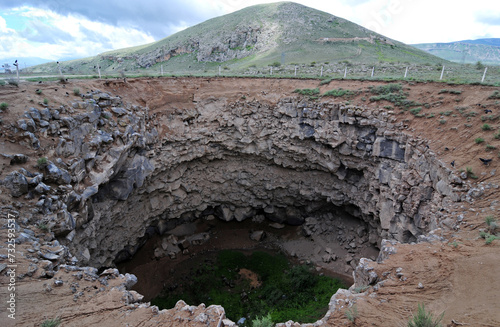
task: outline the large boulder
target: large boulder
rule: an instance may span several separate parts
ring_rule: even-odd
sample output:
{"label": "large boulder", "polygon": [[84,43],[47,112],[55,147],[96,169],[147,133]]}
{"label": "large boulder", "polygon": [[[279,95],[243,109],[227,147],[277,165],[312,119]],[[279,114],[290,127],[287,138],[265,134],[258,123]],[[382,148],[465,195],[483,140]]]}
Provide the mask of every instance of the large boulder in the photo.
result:
{"label": "large boulder", "polygon": [[17,171],[15,171],[7,175],[3,182],[4,185],[11,191],[11,195],[14,197],[19,197],[23,195],[24,194],[28,193],[28,182],[25,176]]}

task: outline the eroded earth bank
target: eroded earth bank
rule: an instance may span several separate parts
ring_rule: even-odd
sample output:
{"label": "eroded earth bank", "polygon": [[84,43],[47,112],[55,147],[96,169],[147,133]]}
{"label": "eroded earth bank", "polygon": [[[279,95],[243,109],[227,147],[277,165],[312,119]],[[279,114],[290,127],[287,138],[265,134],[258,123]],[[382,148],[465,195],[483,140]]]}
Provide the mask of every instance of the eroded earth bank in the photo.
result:
{"label": "eroded earth bank", "polygon": [[[350,324],[344,313],[355,304],[359,314],[356,324],[382,326],[403,324],[421,302],[436,312],[445,312],[444,320],[447,324],[464,323],[492,326],[500,323],[492,282],[498,269],[498,243],[487,244],[478,236],[486,215],[498,215],[498,190],[496,137],[479,127],[487,118],[497,131],[499,103],[491,96],[496,88],[484,86],[450,86],[428,83],[399,83],[406,97],[421,104],[426,116],[419,116],[387,102],[369,101],[374,88],[387,86],[382,82],[343,81],[289,80],[221,78],[148,78],[122,80],[22,83],[19,87],[1,86],[0,100],[10,105],[1,114],[2,240],[7,240],[10,227],[16,239],[16,323],[35,325],[58,316],[64,325],[142,325],[203,326],[232,325],[221,306],[190,306],[180,301],[174,309],[160,311],[146,302],[162,291],[164,275],[175,263],[204,255],[208,250],[269,248],[316,267],[319,272],[335,274],[355,283],[349,290],[339,290],[331,299],[327,316],[310,326]],[[339,87],[354,91],[349,98],[300,95],[293,90],[319,88],[320,94]],[[8,245],[2,242],[0,267],[3,289],[9,284]],[[479,136],[488,140],[489,152],[472,141]],[[491,117],[482,119],[483,110],[491,110]],[[487,166],[478,157],[494,158]],[[4,309],[1,320],[12,324]],[[445,88],[460,89],[460,93],[441,91]],[[466,167],[478,176],[465,173]]]}

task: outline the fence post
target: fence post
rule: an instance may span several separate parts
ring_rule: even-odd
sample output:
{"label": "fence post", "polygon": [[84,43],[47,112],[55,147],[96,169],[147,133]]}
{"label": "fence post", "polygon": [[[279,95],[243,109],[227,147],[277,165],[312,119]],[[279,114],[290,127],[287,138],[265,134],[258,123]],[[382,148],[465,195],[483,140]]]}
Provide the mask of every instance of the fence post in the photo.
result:
{"label": "fence post", "polygon": [[405,74],[404,75],[405,80],[406,79],[408,71],[408,67],[406,67]]}
{"label": "fence post", "polygon": [[323,66],[321,66],[321,70],[320,77],[324,76],[323,75]]}
{"label": "fence post", "polygon": [[371,74],[371,78],[373,78],[374,74],[374,70],[375,66],[374,68],[373,66]]}
{"label": "fence post", "polygon": [[487,70],[487,67],[486,67],[484,72],[483,75],[481,82],[482,84],[484,82]]}
{"label": "fence post", "polygon": [[298,75],[297,74],[297,66],[295,66],[295,69],[294,76]]}
{"label": "fence post", "polygon": [[20,80],[19,77],[19,71],[17,59],[14,64],[16,66],[17,80],[18,85]]}
{"label": "fence post", "polygon": [[442,80],[444,73],[445,67],[443,64],[442,72],[441,73],[440,80]]}
{"label": "fence post", "polygon": [[271,65],[270,70],[270,75],[274,74],[273,73],[273,68]]}
{"label": "fence post", "polygon": [[163,65],[159,66],[161,67],[161,76],[163,76]]}
{"label": "fence post", "polygon": [[98,61],[97,67],[99,78],[100,79],[101,79],[101,75],[99,63]]}
{"label": "fence post", "polygon": [[346,78],[347,74],[347,67],[345,67],[344,78]]}
{"label": "fence post", "polygon": [[221,67],[219,64],[218,73],[219,77],[221,74]]}

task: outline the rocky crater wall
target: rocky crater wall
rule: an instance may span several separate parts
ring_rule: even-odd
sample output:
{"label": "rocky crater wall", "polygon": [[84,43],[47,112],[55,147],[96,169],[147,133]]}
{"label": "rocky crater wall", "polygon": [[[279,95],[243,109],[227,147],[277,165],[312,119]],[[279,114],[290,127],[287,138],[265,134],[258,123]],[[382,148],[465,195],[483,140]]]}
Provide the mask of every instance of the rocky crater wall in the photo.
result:
{"label": "rocky crater wall", "polygon": [[[68,108],[41,119],[34,112],[19,121],[18,129],[25,129],[25,141],[35,147],[39,133],[59,136],[52,154],[61,158],[54,163],[50,161],[40,179],[55,184],[60,195],[54,200],[55,186],[48,186],[38,204],[56,235],[81,264],[98,267],[109,266],[134,254],[150,235],[156,232],[163,234],[179,225],[210,214],[226,221],[241,221],[260,213],[274,222],[298,225],[333,206],[342,208],[365,223],[368,228],[369,242],[378,246],[383,238],[407,242],[416,241],[420,235],[440,226],[440,209],[452,201],[459,201],[463,189],[462,180],[447,170],[422,141],[405,134],[387,111],[342,105],[334,102],[310,101],[301,97],[282,97],[273,102],[242,99],[230,102],[226,97],[193,97],[194,108],[150,113],[147,108],[125,105],[121,99],[96,90]],[[26,191],[37,184],[31,180],[36,177],[27,177]],[[8,185],[14,194],[19,185],[11,181]],[[12,180],[22,171],[10,174]]]}

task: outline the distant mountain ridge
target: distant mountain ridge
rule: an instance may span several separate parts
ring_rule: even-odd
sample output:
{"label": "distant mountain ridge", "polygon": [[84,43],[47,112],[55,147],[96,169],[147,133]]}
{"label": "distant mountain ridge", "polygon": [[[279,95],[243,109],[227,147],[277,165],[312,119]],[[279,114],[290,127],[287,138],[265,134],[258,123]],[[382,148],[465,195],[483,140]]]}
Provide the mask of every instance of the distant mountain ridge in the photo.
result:
{"label": "distant mountain ridge", "polygon": [[413,44],[413,46],[434,55],[447,60],[460,63],[475,63],[480,61],[484,64],[493,65],[500,65],[500,38],[489,38],[487,39],[468,40],[445,43],[435,43]]}
{"label": "distant mountain ridge", "polygon": [[[491,46],[499,46],[500,48],[500,38],[482,38],[484,39],[468,40],[458,41],[456,42],[460,43],[479,44]],[[454,42],[453,42],[451,43],[456,43]]]}
{"label": "distant mountain ridge", "polygon": [[[381,62],[411,62],[435,64],[443,61],[425,52],[386,37],[339,17],[292,2],[279,2],[248,7],[233,13],[211,19],[153,43],[135,47],[106,52],[94,57],[61,63],[63,71],[82,72],[95,72],[95,67],[99,66],[104,73],[108,72],[129,71],[148,68],[158,70],[160,65],[167,71],[173,71],[183,73],[195,73],[213,69],[222,64],[233,72],[244,70],[252,66],[262,67],[277,63],[292,63],[333,62],[348,61],[354,63],[373,64]],[[55,71],[55,63],[37,66],[35,70]]]}

